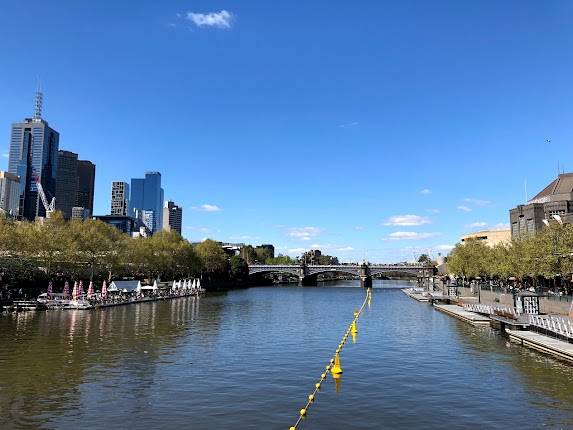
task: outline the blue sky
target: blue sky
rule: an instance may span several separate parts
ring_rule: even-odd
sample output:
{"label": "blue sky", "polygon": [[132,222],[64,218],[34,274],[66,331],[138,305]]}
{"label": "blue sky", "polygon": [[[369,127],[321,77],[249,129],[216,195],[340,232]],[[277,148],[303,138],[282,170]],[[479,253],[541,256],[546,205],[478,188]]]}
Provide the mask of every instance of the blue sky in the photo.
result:
{"label": "blue sky", "polygon": [[38,74],[45,93],[44,118],[61,133],[60,148],[76,152],[97,164],[95,214],[109,213],[110,181],[142,176],[146,170],[162,171],[166,197],[184,206],[184,235],[195,241],[209,236],[220,240],[275,244],[278,252],[297,254],[314,246],[347,260],[395,261],[409,259],[422,252],[443,253],[465,232],[508,223],[508,209],[523,201],[525,180],[531,196],[555,177],[558,161],[566,171],[573,170],[570,154],[573,148],[573,2],[569,1],[324,1],[74,1],[4,1],[0,13],[0,138],[1,168],[6,168],[10,124],[31,115]]}

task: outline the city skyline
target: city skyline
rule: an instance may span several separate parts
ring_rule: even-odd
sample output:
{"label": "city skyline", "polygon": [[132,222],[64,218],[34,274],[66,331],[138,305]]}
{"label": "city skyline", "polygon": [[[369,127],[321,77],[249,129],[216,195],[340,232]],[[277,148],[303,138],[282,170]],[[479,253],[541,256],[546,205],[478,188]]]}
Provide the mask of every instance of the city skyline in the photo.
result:
{"label": "city skyline", "polygon": [[[277,253],[297,255],[313,247],[348,260],[399,261],[427,251],[446,253],[463,233],[509,224],[508,210],[529,198],[557,176],[557,166],[568,172],[573,144],[570,127],[573,61],[569,57],[573,32],[565,19],[573,6],[559,1],[543,7],[514,1],[469,12],[454,2],[403,5],[368,2],[360,9],[320,2],[302,7],[267,6],[262,2],[235,6],[203,2],[196,5],[139,5],[135,14],[131,7],[103,3],[96,12],[85,5],[74,5],[61,17],[42,3],[32,1],[35,8],[62,29],[43,36],[43,43],[55,48],[48,54],[38,53],[46,69],[5,70],[0,85],[0,129],[4,131],[0,154],[8,154],[10,124],[31,116],[36,77],[39,73],[46,96],[43,116],[60,134],[60,147],[79,153],[98,166],[93,214],[109,214],[112,180],[127,180],[149,170],[162,172],[166,200],[176,201],[186,212],[183,235],[194,241],[209,237],[224,241],[275,244]],[[0,25],[24,43],[39,36],[33,25],[25,29],[1,17]],[[5,39],[0,42],[0,55],[27,65],[30,60]],[[88,14],[95,27],[111,17],[109,33],[97,34],[82,30],[80,17]],[[103,73],[104,57],[117,61],[114,76]],[[186,12],[219,14],[217,19],[187,19]],[[24,5],[7,5],[5,17],[19,15]],[[78,44],[89,44],[90,54],[77,51]],[[78,57],[73,67],[65,60],[73,53]],[[171,65],[161,69],[149,63],[149,55],[155,63]],[[79,35],[73,40],[63,40],[71,31]],[[319,11],[322,31],[316,32]],[[134,55],[120,56],[126,48]]]}

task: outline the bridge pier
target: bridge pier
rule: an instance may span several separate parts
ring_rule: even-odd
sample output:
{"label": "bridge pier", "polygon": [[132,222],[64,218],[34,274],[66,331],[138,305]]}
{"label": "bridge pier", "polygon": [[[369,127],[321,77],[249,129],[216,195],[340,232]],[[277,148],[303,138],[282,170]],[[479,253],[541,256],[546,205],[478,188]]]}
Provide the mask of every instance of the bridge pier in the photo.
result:
{"label": "bridge pier", "polygon": [[372,277],[370,276],[361,276],[361,287],[364,288],[372,288]]}

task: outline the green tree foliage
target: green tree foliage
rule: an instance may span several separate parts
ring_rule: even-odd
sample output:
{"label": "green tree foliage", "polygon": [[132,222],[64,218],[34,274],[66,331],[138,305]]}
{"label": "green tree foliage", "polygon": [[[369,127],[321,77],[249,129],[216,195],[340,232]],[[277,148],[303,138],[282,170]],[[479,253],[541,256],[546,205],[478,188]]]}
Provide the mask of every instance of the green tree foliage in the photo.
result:
{"label": "green tree foliage", "polygon": [[275,265],[293,265],[298,264],[297,260],[292,258],[287,255],[279,254],[276,257],[267,259],[264,264]]}
{"label": "green tree foliage", "polygon": [[[245,245],[247,246],[242,247],[240,253],[241,258],[247,262],[248,264],[252,264],[256,262],[258,259],[257,253],[255,249],[250,245]],[[261,261],[264,262],[264,260]]]}
{"label": "green tree foliage", "polygon": [[202,269],[209,279],[221,279],[228,273],[229,263],[226,254],[216,241],[208,239],[195,246],[195,250],[202,264]]}
{"label": "green tree foliage", "polygon": [[448,266],[450,273],[467,278],[484,277],[505,280],[512,277],[522,280],[526,278],[536,279],[541,277],[549,279],[558,275],[567,280],[571,275],[573,267],[573,226],[569,224],[562,225],[553,223],[536,234],[491,247],[486,246],[481,241],[469,239],[463,244],[457,244],[448,257]]}
{"label": "green tree foliage", "polygon": [[230,274],[232,278],[241,281],[247,281],[249,273],[248,270],[248,266],[245,260],[238,256],[232,256],[229,260]]}

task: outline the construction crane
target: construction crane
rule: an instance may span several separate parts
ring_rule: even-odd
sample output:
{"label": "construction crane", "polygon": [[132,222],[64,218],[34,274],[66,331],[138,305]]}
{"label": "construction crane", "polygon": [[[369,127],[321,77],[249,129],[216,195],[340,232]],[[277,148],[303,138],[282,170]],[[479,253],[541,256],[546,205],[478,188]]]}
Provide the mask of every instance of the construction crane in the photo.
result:
{"label": "construction crane", "polygon": [[50,218],[52,214],[55,210],[55,201],[56,201],[55,197],[51,197],[53,198],[49,204],[42,185],[40,180],[38,176],[34,177],[36,183],[37,189],[45,209],[46,214],[46,218]]}

